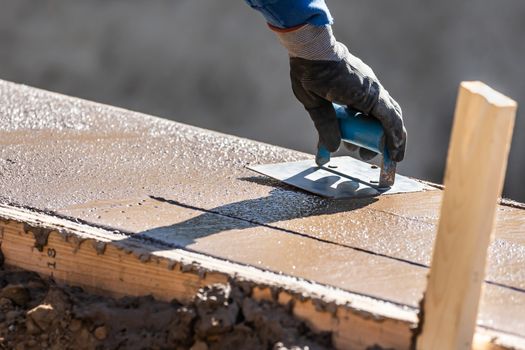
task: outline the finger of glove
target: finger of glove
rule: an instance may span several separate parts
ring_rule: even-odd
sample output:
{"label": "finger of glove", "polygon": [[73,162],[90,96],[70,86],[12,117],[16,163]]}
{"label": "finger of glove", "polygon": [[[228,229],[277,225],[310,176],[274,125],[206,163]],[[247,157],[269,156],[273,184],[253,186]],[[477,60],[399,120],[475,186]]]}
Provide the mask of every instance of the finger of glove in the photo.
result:
{"label": "finger of glove", "polygon": [[378,81],[378,79],[374,72],[373,72],[372,68],[365,63],[359,58],[348,52],[347,56],[346,57],[347,62],[352,66],[358,71],[372,79]]}
{"label": "finger of glove", "polygon": [[329,101],[325,101],[322,106],[313,108],[306,108],[314,124],[319,136],[319,140],[318,147],[323,146],[331,152],[337,151],[341,142],[341,136],[339,126],[333,105]]}
{"label": "finger of glove", "polygon": [[358,70],[346,60],[338,62],[319,62],[314,64],[298,60],[292,63],[296,66],[308,71],[309,73],[303,84],[306,89],[325,99],[342,105],[346,105],[365,113],[369,113],[377,100],[379,91],[379,85],[374,78],[375,75],[370,76]]}
{"label": "finger of glove", "polygon": [[308,112],[318,133],[319,138],[318,147],[324,146],[329,152],[335,152],[339,147],[341,140],[340,132],[335,110],[331,102],[306,89],[302,84],[298,76],[299,74],[295,74],[293,68],[291,74],[292,89],[296,97],[303,105]]}
{"label": "finger of glove", "polygon": [[402,161],[405,153],[407,133],[403,122],[401,109],[399,105],[388,93],[385,89],[381,89],[380,95],[378,100],[371,112],[371,115],[380,121],[385,132],[387,147],[389,151],[391,159],[398,162]]}

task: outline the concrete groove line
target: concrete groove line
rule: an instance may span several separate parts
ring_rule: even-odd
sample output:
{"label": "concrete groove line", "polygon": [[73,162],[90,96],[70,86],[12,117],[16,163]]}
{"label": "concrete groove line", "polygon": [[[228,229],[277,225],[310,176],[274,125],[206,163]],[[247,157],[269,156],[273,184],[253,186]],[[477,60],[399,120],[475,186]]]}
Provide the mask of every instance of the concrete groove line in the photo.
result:
{"label": "concrete groove line", "polygon": [[260,226],[300,236],[308,239],[312,239],[327,244],[334,245],[351,249],[376,256],[382,257],[398,261],[419,267],[428,268],[427,265],[411,261],[406,259],[398,258],[384,254],[379,253],[362,248],[338,243],[296,231],[279,227],[249,219],[244,218],[218,212],[211,210],[198,207],[180,202],[175,200],[163,198],[164,197],[148,196],[152,199],[170,204],[179,206],[184,208],[212,214],[237,220]]}
{"label": "concrete groove line", "polygon": [[[232,261],[225,258],[202,252],[187,247],[183,247],[173,243],[169,243],[152,237],[148,237],[136,234],[129,239],[141,242],[146,242],[151,245],[161,248],[166,248],[179,249],[193,253],[212,257],[219,260],[227,262],[246,267],[255,267],[252,265],[236,261]],[[314,283],[325,287],[339,289],[359,296],[373,299],[400,307],[412,310],[417,312],[418,308],[411,305],[384,298],[374,295],[367,294],[362,292],[354,291],[350,289],[346,289],[315,281]],[[297,280],[311,283],[312,281],[304,278],[287,274],[283,274]],[[256,267],[254,268],[274,274],[279,274],[278,272],[260,267]]]}
{"label": "concrete groove line", "polygon": [[[244,218],[226,214],[180,202],[175,200],[150,195],[149,197],[155,200],[189,209],[212,214],[249,223],[283,232],[289,233],[328,244],[347,248],[367,254],[392,260],[418,267],[428,269],[431,267],[428,265],[397,257],[354,246],[338,243],[317,237],[311,236],[311,235],[267,224]],[[485,283],[502,288],[514,291],[521,293],[525,293],[525,288],[522,288],[508,285],[494,281],[488,280],[484,280]]]}
{"label": "concrete groove line", "polygon": [[[9,204],[1,203],[3,205],[17,209],[21,209],[56,218],[70,221],[73,223],[106,231],[108,235],[114,235],[121,234],[127,238],[124,239],[138,243],[143,243],[152,248],[164,249],[168,248],[208,257],[231,264],[255,269],[267,272],[273,274],[279,274],[272,270],[268,270],[245,263],[229,260],[225,258],[202,252],[186,247],[181,246],[174,243],[170,243],[156,238],[129,232],[125,234],[123,231],[116,230],[110,227],[101,225],[93,224],[88,221],[77,219],[51,211],[32,208],[28,206],[21,206],[13,204]],[[354,294],[363,297],[369,298],[411,310],[412,311],[417,311],[416,307],[403,303],[360,292],[340,288],[315,281],[308,280],[299,276],[285,275],[289,278],[306,282],[310,284],[316,284],[324,287]],[[60,229],[67,230],[71,228],[63,224],[59,224]],[[38,219],[38,223],[31,223],[38,226],[45,223]],[[115,241],[108,241],[107,243],[119,244],[120,240]],[[19,221],[22,219],[15,219],[9,216],[8,220],[14,220]],[[216,215],[225,216],[220,214],[210,213]],[[96,238],[108,238],[106,236]],[[94,235],[91,231],[89,234]]]}
{"label": "concrete groove line", "polygon": [[[353,246],[341,244],[303,233],[270,225],[247,219],[229,215],[222,213],[194,206],[173,200],[163,198],[150,195],[149,197],[155,200],[183,207],[189,209],[208,213],[257,225],[311,239],[328,244],[340,246],[364,253],[396,261],[418,267],[429,269],[429,265],[416,262],[392,256]],[[121,234],[128,237],[140,238],[143,240],[151,240],[162,244],[167,247],[176,248],[181,247],[148,237],[141,236],[134,232],[118,229],[105,225],[98,224],[85,220],[66,215],[60,214],[51,210],[44,210],[28,206],[20,205],[13,203],[3,203],[6,205],[32,211],[39,213],[69,220],[76,223],[87,225],[91,227],[98,228],[117,234]],[[514,291],[522,293],[525,293],[525,288],[516,287],[489,280],[483,280],[487,284]],[[385,212],[383,213],[405,218],[396,214]],[[411,220],[426,223],[416,219]],[[411,307],[410,305],[400,304],[401,305]],[[378,212],[384,211],[372,209]],[[184,248],[190,251],[190,249]]]}
{"label": "concrete groove line", "polygon": [[[150,195],[149,198],[190,209],[213,214],[234,219],[280,231],[289,233],[328,244],[335,245],[351,249],[357,251],[415,266],[423,268],[430,269],[429,265],[416,262],[392,256],[353,246],[341,244],[326,240],[299,232],[274,226],[243,218],[232,216],[206,209],[194,206],[180,202]],[[117,234],[121,234],[129,237],[134,236],[138,238],[135,232],[112,228],[111,226],[103,225],[95,223],[85,220],[70,216],[61,214],[51,210],[44,210],[40,209],[8,202],[3,204],[60,218],[66,219],[79,224],[84,224],[95,228],[99,228]],[[514,291],[522,293],[525,293],[525,288],[516,287],[489,280],[483,280],[487,284]],[[399,217],[406,218],[397,214],[386,212],[380,210],[372,209],[372,210]],[[180,247],[164,242],[164,246],[175,248],[180,248]],[[154,240],[158,243],[162,242],[149,237],[138,236],[143,239]],[[413,221],[427,223],[416,219],[410,219]]]}

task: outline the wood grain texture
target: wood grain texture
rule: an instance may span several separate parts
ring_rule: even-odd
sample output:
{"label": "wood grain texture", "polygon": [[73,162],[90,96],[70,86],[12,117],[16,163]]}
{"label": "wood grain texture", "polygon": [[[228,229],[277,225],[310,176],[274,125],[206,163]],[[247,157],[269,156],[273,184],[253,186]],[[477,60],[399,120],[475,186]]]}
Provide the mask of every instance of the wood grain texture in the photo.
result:
{"label": "wood grain texture", "polygon": [[423,328],[417,342],[417,348],[423,350],[440,349],[471,349],[475,328],[482,283],[484,279],[488,247],[491,241],[498,199],[502,191],[517,106],[515,102],[480,82],[463,82],[460,86],[447,162],[445,178],[445,189],[427,289],[425,295],[422,316]]}
{"label": "wood grain texture", "polygon": [[25,232],[23,223],[12,222],[8,224],[0,224],[3,231],[1,242],[2,248],[7,264],[28,270],[37,272],[42,275],[52,277],[56,282],[79,286],[93,293],[110,295],[116,297],[120,297],[128,295],[138,296],[150,294],[159,299],[169,301],[176,299],[185,302],[189,302],[192,296],[203,286],[215,283],[222,283],[227,282],[227,276],[216,274],[208,274],[200,276],[196,273],[183,273],[176,263],[171,269],[167,259],[150,258],[146,261],[140,258],[140,254],[146,251],[134,251],[107,244],[103,254],[99,254],[93,240],[77,240],[73,237],[65,239],[56,231],[52,231],[47,238],[47,243],[40,252],[35,246],[35,241],[33,235]]}

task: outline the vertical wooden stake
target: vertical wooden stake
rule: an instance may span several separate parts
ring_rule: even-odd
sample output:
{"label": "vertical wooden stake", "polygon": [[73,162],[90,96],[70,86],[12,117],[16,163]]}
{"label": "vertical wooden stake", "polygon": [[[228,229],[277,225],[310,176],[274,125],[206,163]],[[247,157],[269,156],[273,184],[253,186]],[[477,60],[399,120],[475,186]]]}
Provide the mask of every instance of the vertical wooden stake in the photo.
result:
{"label": "vertical wooden stake", "polygon": [[418,350],[439,350],[470,349],[475,328],[481,289],[484,278],[487,253],[493,229],[498,199],[501,195],[517,106],[516,102],[480,82],[461,82],[456,108],[445,173],[445,187],[438,230],[433,255],[428,284],[423,302],[420,320],[422,324],[421,331],[416,344]]}

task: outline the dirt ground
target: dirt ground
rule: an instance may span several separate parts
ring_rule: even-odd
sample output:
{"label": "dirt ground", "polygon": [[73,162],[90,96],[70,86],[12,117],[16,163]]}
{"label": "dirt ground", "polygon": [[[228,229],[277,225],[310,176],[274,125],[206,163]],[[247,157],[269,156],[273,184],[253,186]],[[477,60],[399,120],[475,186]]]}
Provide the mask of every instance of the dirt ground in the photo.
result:
{"label": "dirt ground", "polygon": [[42,279],[35,273],[1,267],[0,275],[0,349],[192,349],[196,350],[219,349],[331,349],[330,334],[313,334],[309,328],[291,315],[289,308],[267,301],[258,302],[249,297],[242,286],[215,285],[201,289],[189,305],[183,305],[175,299],[169,303],[156,300],[152,297],[128,297],[117,299],[90,294],[77,287],[59,286],[51,280]]}

